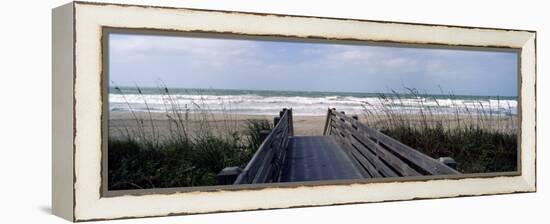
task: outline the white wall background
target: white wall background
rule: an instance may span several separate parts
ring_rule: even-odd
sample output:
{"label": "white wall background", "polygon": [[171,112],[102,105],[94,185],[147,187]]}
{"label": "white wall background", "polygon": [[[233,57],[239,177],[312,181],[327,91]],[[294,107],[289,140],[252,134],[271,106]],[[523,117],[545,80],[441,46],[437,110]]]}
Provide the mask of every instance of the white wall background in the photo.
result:
{"label": "white wall background", "polygon": [[[156,5],[212,9],[349,18],[474,26],[537,30],[538,92],[538,193],[413,201],[262,211],[111,221],[110,223],[284,223],[292,222],[307,223],[346,223],[351,222],[388,223],[400,222],[407,223],[525,223],[549,221],[548,208],[550,204],[549,180],[550,160],[548,150],[550,142],[546,136],[549,131],[549,118],[545,115],[550,112],[546,96],[550,93],[548,76],[550,59],[550,16],[545,1],[479,1],[473,0],[451,1],[400,1],[390,0],[366,2],[358,0],[318,1],[293,0],[250,1],[244,0],[222,1],[209,0],[179,1],[155,1]],[[65,221],[52,215],[50,201],[51,179],[51,9],[67,2],[63,0],[37,1],[4,1],[0,7],[0,148],[0,223],[60,223]],[[146,4],[153,1],[126,0],[119,3]]]}

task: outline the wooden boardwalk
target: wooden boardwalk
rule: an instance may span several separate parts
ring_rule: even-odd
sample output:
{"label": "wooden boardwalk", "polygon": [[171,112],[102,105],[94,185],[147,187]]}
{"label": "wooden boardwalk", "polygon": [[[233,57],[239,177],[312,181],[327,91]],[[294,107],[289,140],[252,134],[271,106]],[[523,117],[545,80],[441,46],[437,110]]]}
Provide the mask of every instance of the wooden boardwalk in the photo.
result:
{"label": "wooden boardwalk", "polygon": [[318,181],[323,180],[352,179],[358,179],[363,178],[360,171],[355,167],[350,159],[339,146],[337,142],[331,136],[296,136],[290,138],[285,158],[280,182]]}
{"label": "wooden boardwalk", "polygon": [[293,122],[291,109],[284,109],[274,120],[274,129],[266,131],[269,133],[249,162],[243,170],[237,167],[228,167],[218,174],[218,184],[244,184],[333,180],[396,177],[431,175],[451,175],[460,173],[449,165],[428,156],[362,123],[354,116],[349,116],[344,113],[333,108],[328,110],[323,134],[318,136],[293,136]]}

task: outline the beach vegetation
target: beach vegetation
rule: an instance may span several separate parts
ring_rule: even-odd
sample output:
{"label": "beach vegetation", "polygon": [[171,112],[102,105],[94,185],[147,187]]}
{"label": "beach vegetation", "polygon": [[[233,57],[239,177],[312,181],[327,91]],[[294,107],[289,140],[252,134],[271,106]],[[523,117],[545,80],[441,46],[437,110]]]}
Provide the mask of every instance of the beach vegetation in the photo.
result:
{"label": "beach vegetation", "polygon": [[[203,186],[216,185],[216,176],[224,167],[235,166],[244,167],[261,144],[260,131],[271,129],[272,125],[267,119],[250,119],[240,125],[230,108],[223,106],[224,102],[221,102],[223,110],[215,116],[200,99],[190,105],[180,105],[176,97],[163,83],[158,89],[163,99],[165,120],[168,124],[168,131],[162,131],[157,119],[140,87],[135,87],[139,97],[146,106],[145,112],[137,112],[131,103],[125,98],[132,122],[132,127],[110,127],[110,132],[117,133],[108,137],[108,184],[109,190],[116,190]],[[123,90],[115,85],[113,89],[116,93],[125,97]]]}
{"label": "beach vegetation", "polygon": [[[464,100],[458,100],[454,94],[450,93],[445,97],[431,95],[409,88],[403,94],[393,91],[388,94],[379,94],[378,99],[379,103],[363,103],[364,112],[361,117],[361,121],[395,139],[436,159],[442,157],[452,157],[456,162],[458,171],[464,173],[504,172],[517,170],[518,142],[517,130],[518,126],[517,116],[511,105],[507,104],[498,97],[493,100],[484,100],[485,104],[478,100],[473,99],[466,103]],[[450,100],[451,105],[440,105],[441,99]],[[487,102],[496,105],[486,105]]]}

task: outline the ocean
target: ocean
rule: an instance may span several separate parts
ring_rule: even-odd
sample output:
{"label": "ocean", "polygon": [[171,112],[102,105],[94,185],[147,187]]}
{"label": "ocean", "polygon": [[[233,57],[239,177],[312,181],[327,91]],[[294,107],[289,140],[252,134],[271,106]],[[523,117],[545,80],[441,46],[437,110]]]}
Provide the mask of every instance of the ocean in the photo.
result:
{"label": "ocean", "polygon": [[332,108],[351,114],[364,113],[366,109],[373,113],[383,113],[385,109],[398,113],[405,113],[412,114],[429,109],[435,114],[470,114],[517,115],[517,97],[487,96],[453,95],[421,94],[422,95],[404,94],[397,95],[390,93],[383,94],[377,93],[342,92],[294,91],[250,90],[206,89],[194,89],[168,88],[169,94],[165,94],[165,90],[157,88],[140,88],[141,94],[136,87],[120,87],[119,90],[110,87],[109,100],[110,111],[140,111],[165,112],[172,109],[172,105],[177,104],[178,110],[196,111],[197,108],[214,113],[228,113],[254,115],[276,115],[283,108],[293,108],[294,115],[326,115],[327,109]]}

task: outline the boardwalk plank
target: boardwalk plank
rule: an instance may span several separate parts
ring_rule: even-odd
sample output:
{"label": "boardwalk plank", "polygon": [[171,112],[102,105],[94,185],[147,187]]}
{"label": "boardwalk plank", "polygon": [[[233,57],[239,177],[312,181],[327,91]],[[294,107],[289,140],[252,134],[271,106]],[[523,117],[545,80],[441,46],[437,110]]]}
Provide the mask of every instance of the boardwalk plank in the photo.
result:
{"label": "boardwalk plank", "polygon": [[[344,132],[347,137],[344,141],[344,144],[348,144],[352,146],[354,150],[357,150],[360,154],[355,155],[356,157],[360,155],[369,161],[370,164],[375,167],[375,169],[385,177],[395,177],[399,175],[384,163],[381,159],[388,158],[388,156],[384,156],[380,157],[376,154],[370,151],[366,146],[356,139],[357,133],[351,131],[347,129],[351,127],[350,123],[349,125],[340,120],[336,120],[332,122],[334,122],[340,132]],[[393,165],[401,167],[404,166],[408,167],[404,162],[400,160]],[[413,169],[409,168],[411,173],[415,172]],[[390,154],[389,152],[385,152],[386,154]],[[391,162],[388,164],[392,164]]]}
{"label": "boardwalk plank", "polygon": [[353,164],[349,157],[344,152],[331,136],[295,136],[290,138],[282,174],[281,178],[281,182],[312,181],[347,179],[360,179],[364,177]]}
{"label": "boardwalk plank", "polygon": [[342,119],[361,129],[361,131],[378,140],[383,144],[390,150],[397,154],[402,158],[406,159],[423,170],[429,174],[433,175],[440,174],[459,174],[459,172],[422,153],[392,138],[384,134],[361,123],[342,114],[336,112],[332,114],[334,114],[338,119]]}
{"label": "boardwalk plank", "polygon": [[[399,172],[399,175],[395,174],[390,168],[384,165],[375,162],[377,167],[380,166],[380,169],[384,170],[387,176],[417,176],[422,175],[412,168],[403,161],[381,146],[376,143],[372,140],[366,134],[359,131],[354,131],[352,135],[355,137],[348,140],[352,142],[358,148],[368,147],[361,151],[366,157],[372,161],[376,160],[375,158],[379,157],[387,163],[391,165],[392,168]],[[335,120],[334,123],[339,124],[338,128],[342,129],[346,129],[347,127],[351,127],[351,124],[345,124],[339,120]],[[368,149],[372,150],[374,153],[373,155]],[[361,145],[363,147],[358,147]]]}

